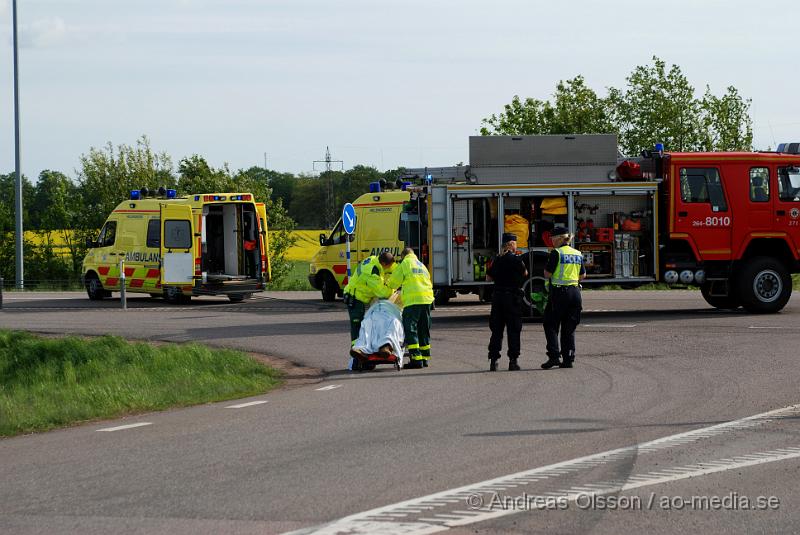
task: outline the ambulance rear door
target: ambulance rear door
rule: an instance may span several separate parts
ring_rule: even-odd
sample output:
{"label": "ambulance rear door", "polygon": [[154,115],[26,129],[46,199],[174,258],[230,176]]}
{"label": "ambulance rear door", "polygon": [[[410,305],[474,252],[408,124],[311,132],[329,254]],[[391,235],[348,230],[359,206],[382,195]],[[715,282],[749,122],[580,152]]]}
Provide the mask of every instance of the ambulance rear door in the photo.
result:
{"label": "ambulance rear door", "polygon": [[183,204],[160,204],[161,238],[160,252],[161,256],[161,271],[162,285],[179,285],[183,286],[194,283],[195,267],[198,251],[194,234],[194,221],[191,206]]}
{"label": "ambulance rear door", "polygon": [[259,221],[259,233],[261,237],[260,247],[261,255],[261,271],[262,271],[265,283],[271,281],[271,268],[269,256],[269,241],[266,209],[264,203],[256,203],[256,207]]}

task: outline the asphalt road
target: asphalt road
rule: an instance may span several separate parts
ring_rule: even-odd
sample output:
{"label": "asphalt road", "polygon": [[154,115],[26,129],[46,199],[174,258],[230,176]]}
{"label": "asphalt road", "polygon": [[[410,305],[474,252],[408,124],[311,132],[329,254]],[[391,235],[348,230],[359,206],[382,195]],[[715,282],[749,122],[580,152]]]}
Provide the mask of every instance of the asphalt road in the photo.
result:
{"label": "asphalt road", "polygon": [[[92,304],[81,294],[6,294],[0,327],[51,333],[116,334],[137,339],[199,342],[261,352],[327,371],[320,382],[288,388],[255,398],[137,416],[0,441],[0,533],[277,533],[296,530],[336,533],[468,533],[796,532],[800,523],[800,444],[798,344],[800,340],[800,297],[795,297],[781,314],[766,316],[710,310],[697,292],[586,292],[575,369],[542,371],[544,337],[539,323],[524,324],[522,372],[487,373],[488,307],[466,297],[434,312],[432,368],[397,372],[387,366],[367,375],[344,372],[349,337],[343,304],[323,304],[314,293],[267,294],[237,306],[211,297],[177,308],[146,298],[130,298],[128,311],[120,311],[118,299]],[[760,495],[770,502],[757,510],[741,508],[743,500],[755,503]],[[132,424],[150,424],[107,432],[97,431]],[[252,401],[267,401],[238,408],[226,407]],[[716,510],[707,502],[721,500]]]}

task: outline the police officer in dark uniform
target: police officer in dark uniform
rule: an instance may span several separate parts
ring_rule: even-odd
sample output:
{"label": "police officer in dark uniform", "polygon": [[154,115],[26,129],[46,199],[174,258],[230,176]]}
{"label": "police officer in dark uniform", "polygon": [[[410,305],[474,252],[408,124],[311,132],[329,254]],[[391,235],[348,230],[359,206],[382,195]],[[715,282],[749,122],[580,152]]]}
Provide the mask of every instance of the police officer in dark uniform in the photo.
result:
{"label": "police officer in dark uniform", "polygon": [[[549,298],[544,312],[543,325],[547,343],[546,347],[548,360],[540,366],[546,370],[557,366],[564,368],[572,368],[575,355],[575,330],[580,321],[582,302],[580,290],[580,282],[586,275],[582,253],[568,245],[572,237],[565,227],[556,227],[551,234],[554,247],[545,266],[544,277],[549,280]],[[560,348],[559,345],[559,330],[560,332]]]}
{"label": "police officer in dark uniform", "polygon": [[509,366],[510,371],[520,370],[518,359],[520,352],[520,337],[522,325],[521,315],[522,293],[521,288],[528,273],[525,264],[517,254],[516,235],[505,232],[502,236],[503,249],[500,255],[496,258],[487,272],[487,280],[494,281],[490,319],[491,338],[488,348],[488,357],[490,361],[490,371],[496,371],[502,345],[504,329],[507,329]]}

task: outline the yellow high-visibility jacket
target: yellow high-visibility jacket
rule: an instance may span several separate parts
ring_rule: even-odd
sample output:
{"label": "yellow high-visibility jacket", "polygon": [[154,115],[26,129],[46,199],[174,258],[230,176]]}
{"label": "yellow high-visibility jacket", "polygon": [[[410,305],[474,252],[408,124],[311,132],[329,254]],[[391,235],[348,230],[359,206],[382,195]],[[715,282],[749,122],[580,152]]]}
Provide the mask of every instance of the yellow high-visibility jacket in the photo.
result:
{"label": "yellow high-visibility jacket", "polygon": [[367,304],[374,298],[389,298],[394,291],[384,283],[384,270],[379,261],[379,256],[370,256],[361,262],[355,270],[344,289],[344,292],[352,296],[359,301]]}
{"label": "yellow high-visibility jacket", "polygon": [[434,297],[431,279],[428,271],[424,264],[412,253],[405,256],[404,260],[393,271],[387,284],[390,288],[395,289],[402,286],[401,298],[404,306],[418,305],[423,304],[430,304],[434,301]]}

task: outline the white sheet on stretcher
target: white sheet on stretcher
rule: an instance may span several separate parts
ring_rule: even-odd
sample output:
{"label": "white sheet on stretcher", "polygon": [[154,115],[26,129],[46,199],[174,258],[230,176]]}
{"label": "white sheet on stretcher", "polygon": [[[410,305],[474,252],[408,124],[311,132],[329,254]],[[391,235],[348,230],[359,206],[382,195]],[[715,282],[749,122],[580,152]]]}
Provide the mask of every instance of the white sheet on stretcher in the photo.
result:
{"label": "white sheet on stretcher", "polygon": [[353,348],[366,354],[376,353],[383,345],[390,344],[393,352],[400,360],[400,364],[402,368],[402,362],[404,334],[401,308],[387,300],[379,300],[368,309],[361,324],[359,336]]}

